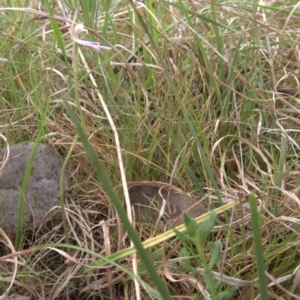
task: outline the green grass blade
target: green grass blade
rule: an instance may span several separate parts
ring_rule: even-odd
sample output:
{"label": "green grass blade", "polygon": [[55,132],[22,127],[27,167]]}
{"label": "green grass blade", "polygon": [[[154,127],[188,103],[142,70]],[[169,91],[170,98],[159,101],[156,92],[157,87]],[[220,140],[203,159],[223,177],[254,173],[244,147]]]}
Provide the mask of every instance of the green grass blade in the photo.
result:
{"label": "green grass blade", "polygon": [[[46,122],[47,115],[49,107],[49,99],[45,100],[44,107],[41,118],[41,124],[39,127],[37,137],[36,137],[34,146],[30,154],[27,166],[25,171],[21,189],[20,197],[20,201],[18,209],[18,219],[16,229],[15,244],[15,248],[17,249],[21,249],[22,247],[24,235],[23,237],[23,217],[26,198],[25,200],[25,195],[27,187],[36,152],[41,138],[44,133],[44,125]],[[27,201],[29,200],[31,199],[27,199]]]}
{"label": "green grass blade", "polygon": [[266,275],[265,273],[264,254],[261,241],[260,227],[259,214],[258,216],[257,205],[257,200],[255,195],[250,193],[249,197],[251,216],[253,231],[254,239],[254,243],[256,259],[258,273],[260,289],[260,299],[265,300],[269,299],[268,298],[267,285]]}
{"label": "green grass blade", "polygon": [[168,291],[165,286],[163,282],[157,273],[153,265],[140,241],[138,236],[128,219],[126,213],[120,200],[115,192],[110,180],[100,162],[92,146],[89,142],[73,110],[65,100],[65,104],[69,115],[76,128],[78,134],[81,139],[87,154],[90,160],[96,171],[99,178],[102,182],[104,187],[112,202],[117,212],[127,231],[129,236],[133,242],[141,259],[145,265],[153,281],[164,300],[171,299]]}
{"label": "green grass blade", "polygon": [[[65,49],[64,43],[61,32],[58,25],[57,21],[55,19],[51,18],[50,20],[54,31],[55,38],[59,47],[62,52],[64,59],[65,62],[69,61],[68,60],[67,55]],[[49,3],[51,2],[47,0],[43,2],[45,3],[49,14],[53,16],[54,12],[52,8],[52,3]],[[69,66],[69,64],[65,64],[68,66]]]}
{"label": "green grass blade", "polygon": [[[145,249],[147,249],[154,246],[164,242],[171,238],[175,237],[177,232],[183,232],[187,229],[185,224],[181,224],[175,228],[167,231],[166,232],[149,239],[143,242],[142,244]],[[111,260],[116,260],[120,259],[137,252],[137,250],[133,247],[129,247],[124,249],[109,256]],[[234,206],[234,202],[230,202],[214,210],[217,215],[223,213]],[[87,267],[82,270],[82,274],[85,274],[91,270],[93,266],[101,266],[105,265],[105,261],[100,260],[94,262],[91,266]],[[208,212],[196,218],[195,217],[195,221],[198,225],[211,216],[211,212]]]}
{"label": "green grass blade", "polygon": [[188,126],[194,139],[200,154],[200,158],[202,162],[204,168],[207,174],[207,176],[212,185],[214,189],[220,204],[223,204],[222,198],[220,194],[218,186],[208,159],[205,154],[205,152],[201,144],[201,142],[193,124],[183,104],[180,96],[168,71],[168,68],[163,58],[160,53],[160,52],[147,27],[141,15],[138,10],[136,10],[135,6],[131,0],[130,1],[132,6],[140,20],[141,24],[142,25],[150,40],[151,44],[159,59],[162,66],[166,73],[164,73],[173,93]]}

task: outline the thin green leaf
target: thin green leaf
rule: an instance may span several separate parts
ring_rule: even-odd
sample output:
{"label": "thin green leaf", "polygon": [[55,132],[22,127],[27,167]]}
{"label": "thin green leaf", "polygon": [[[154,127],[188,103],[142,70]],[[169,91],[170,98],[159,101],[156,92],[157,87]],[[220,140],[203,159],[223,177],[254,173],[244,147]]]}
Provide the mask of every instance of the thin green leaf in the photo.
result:
{"label": "thin green leaf", "polygon": [[257,200],[255,195],[251,193],[249,195],[249,199],[251,214],[251,218],[253,230],[254,242],[255,253],[256,257],[256,261],[258,272],[259,281],[260,289],[260,299],[264,300],[268,300],[267,283],[265,271],[265,267],[263,254],[263,250],[261,241],[260,226],[259,215],[257,209]]}
{"label": "thin green leaf", "polygon": [[193,218],[192,218],[185,213],[183,215],[183,219],[187,229],[187,233],[191,238],[195,237],[196,234],[198,229],[198,225]]}
{"label": "thin green leaf", "polygon": [[210,270],[211,268],[211,271],[216,264],[217,264],[220,259],[221,249],[221,240],[219,240],[214,243],[214,247],[208,266]]}
{"label": "thin green leaf", "polygon": [[194,243],[194,239],[189,236],[189,235],[182,233],[175,229],[174,230],[176,234],[176,237],[183,242],[187,244],[192,244]]}
{"label": "thin green leaf", "polygon": [[211,213],[210,217],[203,222],[203,223],[199,228],[198,232],[197,233],[197,239],[201,241],[202,240],[206,238],[208,236],[215,224],[216,218],[216,212],[213,210]]}

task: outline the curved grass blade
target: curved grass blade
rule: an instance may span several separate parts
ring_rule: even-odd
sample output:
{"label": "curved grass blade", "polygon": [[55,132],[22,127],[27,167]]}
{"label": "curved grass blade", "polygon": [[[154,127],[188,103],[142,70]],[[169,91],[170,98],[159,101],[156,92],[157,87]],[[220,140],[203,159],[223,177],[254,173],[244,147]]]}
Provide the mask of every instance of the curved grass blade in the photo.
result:
{"label": "curved grass blade", "polygon": [[[86,152],[99,178],[102,182],[104,187],[112,202],[118,214],[126,229],[129,236],[133,242],[136,249],[149,273],[149,274],[157,288],[158,292],[160,293],[162,298],[166,300],[171,300],[169,293],[164,284],[162,280],[157,273],[152,262],[149,258],[143,246],[140,241],[138,236],[128,219],[126,213],[120,200],[115,192],[110,180],[106,173],[97,156],[95,151],[92,146],[89,142],[80,123],[73,110],[68,103],[64,101],[66,107],[69,115],[84,146]],[[84,272],[80,272],[81,274]]]}

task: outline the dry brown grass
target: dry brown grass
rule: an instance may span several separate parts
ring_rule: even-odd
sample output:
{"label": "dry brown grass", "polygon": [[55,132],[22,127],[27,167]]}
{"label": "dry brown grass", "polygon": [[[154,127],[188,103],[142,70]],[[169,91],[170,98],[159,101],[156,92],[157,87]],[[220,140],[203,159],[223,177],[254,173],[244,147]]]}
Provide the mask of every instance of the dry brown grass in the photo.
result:
{"label": "dry brown grass", "polygon": [[[260,200],[261,233],[268,281],[269,299],[299,299],[299,187],[299,119],[300,105],[298,97],[299,55],[297,36],[297,15],[276,11],[269,10],[265,21],[262,13],[225,5],[218,5],[219,22],[229,27],[238,18],[234,33],[220,26],[225,69],[220,75],[220,59],[216,52],[215,32],[211,23],[192,16],[193,27],[188,22],[172,29],[160,37],[158,45],[170,76],[202,143],[223,201],[243,198],[253,191]],[[118,267],[112,265],[100,268],[83,276],[78,275],[81,268],[95,260],[97,254],[107,256],[129,246],[129,240],[110,200],[99,181],[80,140],[75,145],[68,166],[71,184],[65,195],[65,210],[67,222],[69,246],[57,246],[66,243],[59,204],[45,218],[45,222],[34,232],[28,230],[23,250],[15,251],[12,239],[1,232],[0,291],[4,291],[11,285],[12,291],[38,299],[136,299],[133,281],[123,269],[133,271],[130,257],[119,260]],[[195,201],[206,197],[206,207],[216,207],[220,205],[209,176],[203,166],[203,161],[169,82],[159,57],[149,43],[140,23],[136,21],[135,33],[141,50],[136,52],[136,58],[128,63],[129,53],[118,48],[111,53],[101,53],[102,62],[88,51],[84,53],[110,110],[119,133],[128,181],[159,181],[172,184],[191,194]],[[65,158],[77,134],[63,104],[63,99],[74,105],[73,92],[69,82],[72,78],[68,65],[61,60],[57,51],[51,52],[54,34],[49,19],[26,22],[21,12],[18,18],[21,29],[29,31],[42,27],[47,31],[44,40],[39,29],[39,35],[21,43],[25,37],[14,27],[14,35],[6,35],[2,56],[13,61],[1,67],[2,74],[0,111],[1,131],[12,144],[28,140],[34,140],[40,127],[44,128],[43,142],[47,143]],[[230,299],[258,299],[259,289],[256,260],[253,250],[253,238],[248,207],[222,215],[203,247],[219,239],[223,242],[220,260],[213,270],[213,276],[223,282],[222,289],[237,287]],[[182,242],[176,241],[172,245],[164,244],[148,250],[149,256],[156,250],[161,252],[154,261],[157,271],[165,281],[173,299],[210,299],[199,259],[192,248],[188,250],[196,255],[188,263],[199,272],[190,272],[179,266],[178,261],[187,258]],[[80,64],[80,101],[85,114],[85,131],[101,162],[110,176],[113,186],[117,187],[121,182],[114,139],[108,122],[84,67]],[[120,9],[111,12],[114,23],[106,27],[108,39],[111,44],[121,44],[132,50],[132,24],[126,7],[120,4]],[[185,10],[163,4],[157,4],[165,14],[165,22],[174,24]],[[142,240],[155,236],[161,229],[154,230],[153,226],[137,222],[136,229]],[[210,12],[205,3],[193,1],[191,8],[203,10],[203,15],[210,17]],[[48,98],[49,106],[45,124],[41,124],[42,105]],[[151,277],[144,271],[140,273],[142,280],[152,285]],[[283,138],[286,142],[286,154],[280,166]],[[144,299],[150,299],[147,289],[142,288]],[[110,61],[125,65],[121,67],[109,65]],[[98,38],[99,32],[90,31],[90,36]],[[20,46],[18,51],[10,52],[11,46]],[[67,31],[64,36],[66,44],[70,42]],[[211,255],[209,250],[204,254],[208,261]],[[181,151],[180,164],[175,165]],[[97,22],[103,27],[102,16]],[[122,191],[116,189],[123,201]],[[150,72],[153,76],[152,81],[147,77]],[[282,171],[280,182],[275,182]],[[139,62],[143,67],[130,64]],[[62,31],[65,23],[59,22]],[[271,49],[266,37],[271,41]]]}

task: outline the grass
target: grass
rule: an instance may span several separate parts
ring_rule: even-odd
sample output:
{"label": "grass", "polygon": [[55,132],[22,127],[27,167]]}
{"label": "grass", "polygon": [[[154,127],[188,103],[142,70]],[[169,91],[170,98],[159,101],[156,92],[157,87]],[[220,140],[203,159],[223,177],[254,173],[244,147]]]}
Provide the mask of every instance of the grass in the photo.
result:
{"label": "grass", "polygon": [[[19,223],[19,234],[13,239],[1,232],[0,273],[0,293],[18,293],[36,299],[257,299],[299,299],[299,238],[300,232],[299,205],[299,155],[300,133],[298,88],[299,66],[298,12],[293,1],[259,4],[252,1],[147,1],[134,4],[130,1],[64,1],[64,17],[57,1],[43,1],[40,10],[35,2],[1,1],[1,28],[5,28],[1,38],[0,126],[2,134],[11,146],[25,141],[37,141],[50,145],[66,161],[71,183],[67,193],[62,195],[54,217],[34,232],[23,230]],[[212,209],[225,204],[226,212],[207,219],[200,227],[186,218],[187,231],[176,236],[163,235],[147,224],[130,225],[130,205],[122,206],[120,200],[125,203],[127,182],[144,180],[170,183],[189,193],[195,201],[201,199]],[[80,45],[77,59],[72,56],[73,45],[68,28],[77,9],[76,22],[88,26],[88,34],[79,36],[112,48],[99,53]],[[231,200],[246,202],[250,193],[251,211],[248,204],[226,207]],[[194,240],[199,229],[201,238]],[[74,70],[74,58],[79,65]],[[123,189],[113,189],[121,184]]]}

